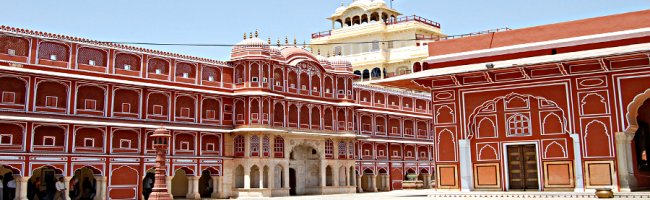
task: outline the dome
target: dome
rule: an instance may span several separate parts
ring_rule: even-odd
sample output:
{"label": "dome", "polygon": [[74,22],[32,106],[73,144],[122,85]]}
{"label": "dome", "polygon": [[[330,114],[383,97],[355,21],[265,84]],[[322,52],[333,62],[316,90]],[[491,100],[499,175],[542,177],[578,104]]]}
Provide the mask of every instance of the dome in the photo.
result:
{"label": "dome", "polygon": [[357,0],[353,2],[350,5],[350,7],[355,6],[363,7],[364,8],[370,5],[373,2],[370,0]]}
{"label": "dome", "polygon": [[321,65],[322,66],[327,69],[332,69],[331,64],[328,58],[320,55],[316,55],[316,58]]}
{"label": "dome", "polygon": [[335,10],[335,14],[340,14],[346,10],[347,8],[346,6],[342,5]]}
{"label": "dome", "polygon": [[288,63],[290,63],[295,60],[302,59],[308,59],[313,61],[317,61],[317,60],[312,54],[312,53],[300,47],[285,47],[280,50],[281,55],[285,58]]}
{"label": "dome", "polygon": [[329,58],[331,65],[336,71],[352,71],[352,66],[350,61],[341,56],[336,56]]}
{"label": "dome", "polygon": [[386,4],[384,0],[375,0],[369,5],[372,7],[386,7]]}
{"label": "dome", "polygon": [[255,38],[251,38],[243,40],[236,44],[238,46],[260,46],[269,45],[268,43],[256,37]]}
{"label": "dome", "polygon": [[242,40],[233,47],[231,53],[231,59],[239,59],[245,57],[249,57],[268,56],[270,53],[269,47],[270,45],[266,42],[256,37]]}

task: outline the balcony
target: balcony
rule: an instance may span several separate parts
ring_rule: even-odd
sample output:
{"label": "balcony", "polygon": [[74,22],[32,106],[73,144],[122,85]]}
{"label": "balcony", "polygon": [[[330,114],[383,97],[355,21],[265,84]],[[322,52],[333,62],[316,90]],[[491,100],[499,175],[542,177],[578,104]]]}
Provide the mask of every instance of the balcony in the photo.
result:
{"label": "balcony", "polygon": [[422,17],[416,15],[412,15],[410,16],[404,16],[389,20],[390,21],[385,22],[386,25],[389,25],[403,23],[414,21],[419,22],[432,26],[436,28],[440,28],[441,27],[439,23]]}
{"label": "balcony", "polygon": [[316,33],[312,33],[312,34],[311,38],[313,39],[322,37],[331,36],[332,31],[330,30],[326,31],[324,31]]}
{"label": "balcony", "polygon": [[412,15],[408,16],[404,16],[392,19],[385,21],[382,20],[378,21],[372,21],[361,23],[357,23],[350,26],[346,26],[332,30],[322,31],[323,32],[312,33],[311,38],[314,39],[347,33],[354,35],[355,34],[351,32],[362,31],[380,31],[385,30],[386,26],[406,23],[411,22],[416,22],[439,29],[440,25],[439,23],[416,15]]}

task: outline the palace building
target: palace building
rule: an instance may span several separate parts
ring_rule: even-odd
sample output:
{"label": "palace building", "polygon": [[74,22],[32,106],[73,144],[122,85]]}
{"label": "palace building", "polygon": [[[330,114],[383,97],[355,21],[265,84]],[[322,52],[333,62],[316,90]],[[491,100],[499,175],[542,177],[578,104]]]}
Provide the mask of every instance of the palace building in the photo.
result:
{"label": "palace building", "polygon": [[[505,31],[490,31],[456,37],[444,37],[438,24],[421,18],[401,18],[381,0],[359,0],[337,10],[330,20],[339,26],[330,32],[313,35],[312,44],[366,40],[394,40],[424,34],[427,42],[414,40],[400,46],[375,48],[375,43],[362,47],[313,46],[309,49],[292,44],[260,40],[257,32],[248,34],[232,48],[230,60],[221,61],[0,25],[0,174],[3,178],[3,198],[32,199],[40,195],[54,195],[55,180],[62,176],[67,189],[76,188],[67,196],[100,199],[147,199],[154,180],[164,180],[172,197],[185,199],[280,196],[390,191],[403,189],[478,190],[587,191],[606,186],[620,192],[650,187],[650,170],[646,154],[650,141],[650,21],[649,10]],[[171,136],[165,162],[166,179],[154,179],[156,155],[151,134],[160,129],[168,130]],[[364,75],[369,68],[380,68],[380,76]],[[6,187],[9,181],[15,181],[17,188]],[[401,73],[400,69],[414,71],[409,74]]]}
{"label": "palace building", "polygon": [[423,61],[430,69],[415,73],[371,82],[379,85],[431,92],[433,120],[431,135],[434,139],[436,187],[467,191],[480,190],[545,190],[586,191],[598,188],[611,188],[615,191],[626,191],[650,188],[650,170],[647,153],[650,146],[650,22],[650,10],[640,11],[493,33],[429,43],[429,57]]}
{"label": "palace building", "polygon": [[[272,45],[252,34],[232,48],[231,61],[219,61],[42,32],[2,26],[0,30],[0,154],[0,169],[6,182],[13,180],[18,183],[15,192],[17,199],[31,199],[38,194],[35,184],[52,195],[55,178],[64,177],[66,184],[83,189],[79,195],[94,193],[97,199],[137,199],[146,197],[153,177],[155,158],[151,137],[153,131],[161,127],[170,130],[171,136],[167,160],[167,186],[174,197],[187,199],[346,193],[369,191],[386,191],[403,187],[428,188],[433,187],[433,145],[430,95],[354,84],[351,63],[338,56],[328,58],[313,54],[303,48],[287,44]],[[5,194],[14,193],[5,186]]]}
{"label": "palace building", "polygon": [[427,42],[447,38],[442,32],[440,24],[436,22],[416,15],[402,16],[402,14],[386,5],[385,0],[356,0],[346,6],[342,4],[328,19],[332,22],[332,29],[312,34],[310,46],[313,51],[323,55],[341,55],[352,63],[354,72],[361,81],[375,80],[410,73],[414,70],[419,71],[423,60],[428,56]]}

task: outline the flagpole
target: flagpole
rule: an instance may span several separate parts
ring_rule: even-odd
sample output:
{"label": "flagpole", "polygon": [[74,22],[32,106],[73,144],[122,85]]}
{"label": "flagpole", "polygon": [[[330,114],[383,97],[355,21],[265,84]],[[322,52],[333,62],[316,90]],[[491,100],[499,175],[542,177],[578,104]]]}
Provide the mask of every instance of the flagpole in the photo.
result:
{"label": "flagpole", "polygon": [[392,9],[393,8],[393,4],[392,4],[394,0],[390,0],[390,8]]}

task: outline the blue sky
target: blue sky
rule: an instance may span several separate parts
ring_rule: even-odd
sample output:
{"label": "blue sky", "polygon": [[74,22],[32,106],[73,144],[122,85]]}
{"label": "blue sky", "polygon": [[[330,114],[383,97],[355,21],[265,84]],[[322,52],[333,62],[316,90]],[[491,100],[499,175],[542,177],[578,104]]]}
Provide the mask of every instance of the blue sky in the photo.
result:
{"label": "blue sky", "polygon": [[[311,33],[328,30],[332,23],[326,20],[342,2],[348,4],[353,0],[179,0],[55,0],[0,0],[4,8],[0,14],[0,24],[105,41],[157,42],[162,43],[206,43],[233,44],[241,41],[243,32],[249,32],[259,29],[261,38],[271,37],[274,42],[279,37],[297,37],[300,44],[304,39],[308,42]],[[650,0],[482,0],[395,0],[393,4],[394,8],[406,15],[415,14],[441,23],[443,32],[452,35],[478,31],[500,27],[518,28],[640,10],[650,9]],[[231,47],[144,46],[150,48],[203,57],[228,60]]]}

